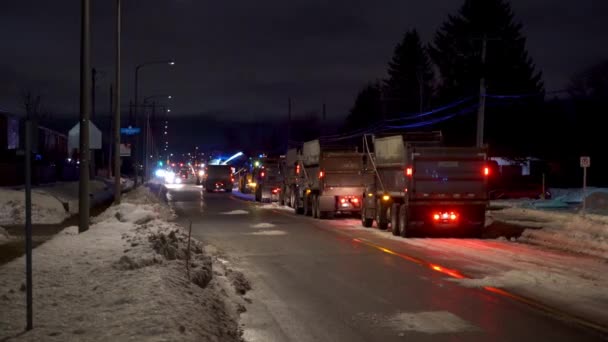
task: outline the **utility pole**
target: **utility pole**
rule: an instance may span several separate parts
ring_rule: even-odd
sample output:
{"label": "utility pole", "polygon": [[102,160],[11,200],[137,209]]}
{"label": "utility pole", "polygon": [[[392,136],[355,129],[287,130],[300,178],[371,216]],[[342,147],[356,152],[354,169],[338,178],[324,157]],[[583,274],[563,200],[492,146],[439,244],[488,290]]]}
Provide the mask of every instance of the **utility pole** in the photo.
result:
{"label": "utility pole", "polygon": [[81,38],[80,71],[80,139],[79,143],[80,161],[79,198],[79,233],[86,232],[89,228],[89,160],[90,156],[89,141],[89,122],[91,106],[90,105],[90,90],[91,78],[90,69],[90,0],[82,0],[81,17]]}
{"label": "utility pole", "polygon": [[476,147],[482,147],[484,142],[484,128],[485,112],[486,90],[485,78],[486,68],[486,59],[487,41],[488,39],[486,34],[484,34],[482,40],[481,63],[480,91],[479,105],[477,119],[477,128]]}
{"label": "utility pole", "polygon": [[120,144],[121,138],[120,134],[121,114],[120,110],[121,98],[121,84],[120,80],[121,76],[121,0],[116,0],[116,48],[115,85],[114,108],[113,126],[114,158],[114,203],[119,204],[121,200],[121,167]]}
{"label": "utility pole", "polygon": [[96,89],[96,76],[97,72],[95,68],[92,68],[91,73],[91,118],[94,119],[95,117],[96,110],[95,109],[96,104],[95,103],[96,99],[95,95]]}
{"label": "utility pole", "polygon": [[[114,136],[113,129],[113,116],[110,120],[110,121],[108,129],[109,133],[109,137],[108,162],[108,167],[107,171],[108,173],[108,177],[112,177],[112,173],[113,153],[112,155],[113,147],[113,140],[114,142],[113,134]],[[114,85],[110,84],[109,93],[109,112],[111,116],[112,114],[114,109],[113,98],[113,86]]]}
{"label": "utility pole", "polygon": [[292,107],[292,100],[290,96],[288,99],[288,109],[287,128],[287,149],[289,149],[291,136],[291,127]]}

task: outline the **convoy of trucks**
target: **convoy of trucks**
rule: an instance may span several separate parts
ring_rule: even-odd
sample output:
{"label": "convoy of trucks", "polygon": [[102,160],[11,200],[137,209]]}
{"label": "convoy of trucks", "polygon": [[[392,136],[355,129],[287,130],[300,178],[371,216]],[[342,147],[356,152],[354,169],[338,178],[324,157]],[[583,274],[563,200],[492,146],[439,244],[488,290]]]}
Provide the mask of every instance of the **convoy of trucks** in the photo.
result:
{"label": "convoy of trucks", "polygon": [[[301,147],[288,150],[285,156],[273,158],[265,157],[255,162],[251,169],[240,175],[239,189],[254,193],[255,200],[260,202],[277,201],[294,209],[295,213],[322,219],[332,218],[337,214],[358,215],[364,228],[375,225],[382,230],[390,229],[394,235],[405,237],[420,235],[463,235],[476,237],[482,234],[485,223],[485,215],[488,204],[488,178],[492,172],[487,156],[487,149],[474,147],[443,147],[441,132],[418,132],[380,136],[364,135],[361,146],[338,146],[325,144],[318,140],[306,141]],[[234,179],[229,166],[207,166],[204,184],[207,191],[222,189],[228,192],[232,190]]]}

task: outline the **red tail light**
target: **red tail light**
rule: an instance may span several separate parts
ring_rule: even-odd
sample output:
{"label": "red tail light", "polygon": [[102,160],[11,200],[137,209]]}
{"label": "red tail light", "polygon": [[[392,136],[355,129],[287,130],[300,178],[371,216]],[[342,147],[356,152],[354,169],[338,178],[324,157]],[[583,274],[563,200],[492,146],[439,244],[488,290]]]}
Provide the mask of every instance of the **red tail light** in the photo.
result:
{"label": "red tail light", "polygon": [[298,165],[300,164],[296,165],[296,174],[300,174],[300,165]]}
{"label": "red tail light", "polygon": [[346,201],[346,199],[345,198],[341,198],[340,201],[341,203],[345,203]]}
{"label": "red tail light", "polygon": [[405,171],[406,175],[407,176],[411,177],[413,174],[413,168],[411,167],[407,167]]}
{"label": "red tail light", "polygon": [[235,182],[235,178],[231,178],[231,182],[235,183],[233,182]]}
{"label": "red tail light", "polygon": [[449,222],[453,222],[457,220],[459,215],[455,212],[437,212],[433,214],[433,220],[436,221]]}
{"label": "red tail light", "polygon": [[319,174],[319,179],[323,178],[325,174],[324,175],[324,171],[320,171]]}
{"label": "red tail light", "polygon": [[353,203],[358,203],[359,202],[358,198],[352,198],[351,201]]}
{"label": "red tail light", "polygon": [[261,172],[260,175],[260,177],[263,177],[261,178],[265,177],[265,172]]}
{"label": "red tail light", "polygon": [[490,174],[490,168],[488,167],[484,167],[483,170],[483,175],[485,176],[489,176]]}

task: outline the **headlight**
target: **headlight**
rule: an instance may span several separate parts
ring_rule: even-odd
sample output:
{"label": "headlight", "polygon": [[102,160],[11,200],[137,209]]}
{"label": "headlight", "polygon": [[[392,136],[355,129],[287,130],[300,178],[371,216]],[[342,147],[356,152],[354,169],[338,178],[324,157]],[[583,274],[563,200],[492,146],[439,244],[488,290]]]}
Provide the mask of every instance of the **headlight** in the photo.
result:
{"label": "headlight", "polygon": [[178,177],[178,178],[175,179],[175,183],[178,184],[180,184],[182,181],[182,179]]}
{"label": "headlight", "polygon": [[204,174],[204,170],[199,170],[198,173],[199,177],[202,177]]}
{"label": "headlight", "polygon": [[252,182],[248,184],[249,187],[254,188],[258,185],[256,184],[258,183]]}

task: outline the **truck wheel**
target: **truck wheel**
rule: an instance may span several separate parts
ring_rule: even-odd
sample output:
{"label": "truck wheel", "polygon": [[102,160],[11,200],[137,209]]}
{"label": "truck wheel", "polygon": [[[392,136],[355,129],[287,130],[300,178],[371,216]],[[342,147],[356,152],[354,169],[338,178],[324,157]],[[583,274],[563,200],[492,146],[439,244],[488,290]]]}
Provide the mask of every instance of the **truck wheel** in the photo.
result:
{"label": "truck wheel", "polygon": [[412,236],[410,229],[409,228],[409,221],[407,207],[405,204],[400,206],[399,210],[399,214],[398,218],[399,218],[400,234],[403,238]]}
{"label": "truck wheel", "polygon": [[379,229],[382,230],[386,230],[388,227],[388,223],[387,210],[386,206],[383,205],[381,200],[377,200],[376,207],[376,221]]}
{"label": "truck wheel", "polygon": [[362,204],[361,215],[361,225],[364,227],[368,228],[372,227],[373,223],[373,218],[368,218],[367,215],[367,210],[365,202],[365,199]]}
{"label": "truck wheel", "polygon": [[390,213],[391,215],[391,231],[394,236],[399,236],[400,234],[400,224],[399,219],[400,211],[400,207],[398,203],[393,203],[391,209]]}

